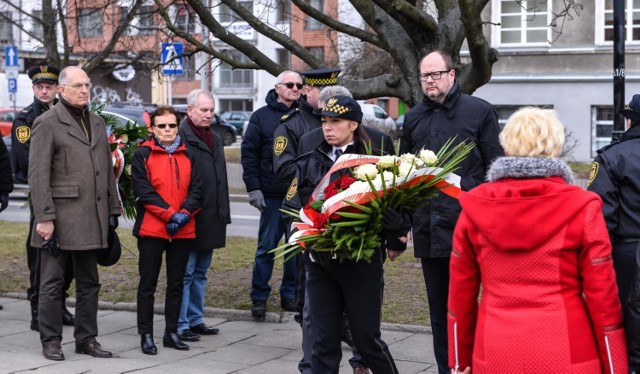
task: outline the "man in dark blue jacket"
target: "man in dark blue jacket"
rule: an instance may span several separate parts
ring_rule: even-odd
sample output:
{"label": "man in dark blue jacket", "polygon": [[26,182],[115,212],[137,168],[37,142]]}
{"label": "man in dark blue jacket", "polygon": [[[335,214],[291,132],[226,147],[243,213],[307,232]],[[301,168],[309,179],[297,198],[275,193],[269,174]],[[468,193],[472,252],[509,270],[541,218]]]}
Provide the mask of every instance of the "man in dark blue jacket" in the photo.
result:
{"label": "man in dark blue jacket", "polygon": [[[437,153],[448,140],[455,138],[453,145],[463,142],[474,142],[476,146],[455,173],[461,177],[461,188],[466,191],[484,182],[486,171],[494,159],[504,155],[498,139],[499,129],[497,115],[492,105],[478,98],[462,93],[459,84],[454,77],[456,73],[450,56],[440,51],[435,51],[425,56],[420,63],[420,80],[425,97],[422,102],[412,109],[406,116],[400,147],[400,155],[408,152],[416,154],[423,148],[431,150]],[[449,277],[449,262],[451,254],[453,231],[461,209],[457,200],[441,193],[437,197],[433,198],[428,206],[418,209],[413,216],[413,234],[415,257],[421,258],[423,273],[426,285],[434,343],[434,352],[440,374],[449,374],[447,350],[447,308]]]}
{"label": "man in dark blue jacket", "polygon": [[[269,251],[277,246],[287,228],[279,210],[288,189],[288,182],[279,181],[273,170],[274,131],[282,116],[298,105],[303,85],[301,76],[293,71],[285,71],[278,75],[275,88],[269,91],[266,98],[267,105],[255,111],[252,115],[241,145],[241,159],[243,170],[243,179],[249,194],[249,203],[261,212],[258,237],[258,244],[254,264],[250,297],[252,301],[251,314],[258,319],[264,318],[266,311],[266,305],[271,289],[269,282],[273,271],[274,257]],[[280,290],[281,306],[285,311],[296,312],[296,294],[295,283],[297,271],[295,261],[286,261],[283,266],[283,275]]]}

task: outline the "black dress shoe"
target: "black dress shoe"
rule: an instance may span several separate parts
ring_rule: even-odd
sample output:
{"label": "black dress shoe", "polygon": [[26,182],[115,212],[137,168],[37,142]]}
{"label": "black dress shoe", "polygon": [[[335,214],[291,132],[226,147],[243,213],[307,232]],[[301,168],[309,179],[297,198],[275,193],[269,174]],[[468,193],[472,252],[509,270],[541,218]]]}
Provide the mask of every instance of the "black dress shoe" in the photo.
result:
{"label": "black dress shoe", "polygon": [[284,311],[293,312],[297,312],[297,304],[296,300],[292,299],[282,299],[281,302],[281,307]]}
{"label": "black dress shoe", "polygon": [[50,341],[52,342],[43,343],[43,354],[44,358],[51,360],[57,361],[61,361],[65,359],[64,355],[61,349],[60,341]]}
{"label": "black dress shoe", "polygon": [[100,344],[95,340],[82,344],[77,346],[76,344],[76,348],[75,352],[79,354],[87,354],[94,357],[99,358],[110,358],[113,356],[111,352],[102,349]]}
{"label": "black dress shoe", "polygon": [[141,348],[143,353],[149,355],[156,355],[157,353],[157,348],[154,343],[153,339],[153,335],[149,333],[144,333],[146,334],[141,334]]}
{"label": "black dress shoe", "polygon": [[199,335],[194,333],[190,330],[189,329],[185,329],[178,332],[178,336],[181,340],[193,342],[201,340]]}
{"label": "black dress shoe", "polygon": [[177,350],[189,350],[189,346],[183,342],[180,338],[177,333],[169,333],[165,332],[163,339],[163,346],[165,347],[169,347],[174,348]]}
{"label": "black dress shoe", "polygon": [[254,319],[264,319],[266,314],[266,301],[253,301],[252,303],[251,312]]}
{"label": "black dress shoe", "polygon": [[65,307],[63,310],[62,317],[62,321],[63,325],[68,326],[74,326],[75,324],[75,318],[73,314],[69,312]]}
{"label": "black dress shoe", "polygon": [[219,329],[218,328],[210,327],[203,323],[199,324],[190,328],[190,331],[196,334],[203,335],[214,335],[219,333]]}

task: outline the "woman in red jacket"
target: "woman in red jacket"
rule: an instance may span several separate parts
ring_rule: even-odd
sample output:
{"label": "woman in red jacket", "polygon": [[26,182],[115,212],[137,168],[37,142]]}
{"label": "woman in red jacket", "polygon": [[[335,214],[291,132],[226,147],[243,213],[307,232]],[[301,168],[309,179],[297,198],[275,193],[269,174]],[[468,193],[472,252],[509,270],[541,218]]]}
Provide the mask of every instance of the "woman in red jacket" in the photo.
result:
{"label": "woman in red jacket", "polygon": [[134,155],[131,172],[134,195],[137,203],[137,214],[133,234],[138,238],[140,278],[137,295],[137,313],[138,331],[141,336],[141,348],[143,353],[154,355],[158,352],[153,340],[154,296],[162,263],[162,254],[166,251],[167,285],[165,303],[165,317],[166,325],[162,345],[180,350],[188,350],[189,346],[182,341],[177,334],[177,324],[182,300],[183,280],[192,240],[195,236],[195,225],[194,216],[202,204],[202,187],[195,176],[195,168],[192,168],[193,156],[187,155],[187,148],[178,135],[178,116],[174,108],[161,106],[157,108],[151,116],[153,136],[139,145]]}
{"label": "woman in red jacket", "polygon": [[[558,158],[564,146],[564,129],[553,109],[523,108],[511,116],[500,136],[500,142],[508,156],[495,160],[488,173],[488,182],[460,196],[462,210],[454,234],[448,307],[449,347],[449,363],[454,372],[471,369],[472,373],[627,373],[627,359],[622,316],[611,256],[611,246],[601,210],[602,204],[599,196],[573,185],[572,171]],[[481,284],[482,296],[478,299]]]}

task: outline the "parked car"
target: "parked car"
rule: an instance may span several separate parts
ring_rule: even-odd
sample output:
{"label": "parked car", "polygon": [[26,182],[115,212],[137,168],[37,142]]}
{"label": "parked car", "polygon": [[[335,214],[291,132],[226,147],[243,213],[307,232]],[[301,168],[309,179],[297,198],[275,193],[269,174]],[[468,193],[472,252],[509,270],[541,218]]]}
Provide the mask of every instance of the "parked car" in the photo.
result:
{"label": "parked car", "polygon": [[395,122],[396,126],[396,133],[398,138],[400,138],[402,136],[403,126],[405,115],[406,114],[399,115]]}
{"label": "parked car", "polygon": [[243,130],[248,122],[252,112],[248,111],[230,111],[226,112],[220,113],[220,117],[226,120],[230,124],[236,127],[236,131],[241,135],[244,133]]}
{"label": "parked car", "polygon": [[146,126],[148,129],[150,125],[150,113],[155,108],[151,107],[135,106],[117,103],[116,104],[108,105],[103,108],[102,113],[112,115],[117,119],[118,125],[123,127],[129,122],[134,122],[140,126]]}
{"label": "parked car", "polygon": [[362,124],[366,126],[374,128],[388,135],[393,139],[397,139],[396,129],[396,125],[393,119],[389,117],[387,113],[379,106],[375,104],[362,103],[361,108],[363,112],[363,117]]}
{"label": "parked car", "polygon": [[16,108],[16,111],[12,108],[0,108],[0,136],[4,137],[11,134],[12,124],[14,119],[17,114],[23,108]]}
{"label": "parked car", "polygon": [[[222,138],[224,146],[229,146],[236,142],[237,133],[235,127],[227,122],[225,119],[221,118],[218,114],[214,114],[213,120],[211,124],[211,129],[214,131]],[[186,117],[187,113],[187,105],[183,104],[173,105],[180,115],[180,123]]]}

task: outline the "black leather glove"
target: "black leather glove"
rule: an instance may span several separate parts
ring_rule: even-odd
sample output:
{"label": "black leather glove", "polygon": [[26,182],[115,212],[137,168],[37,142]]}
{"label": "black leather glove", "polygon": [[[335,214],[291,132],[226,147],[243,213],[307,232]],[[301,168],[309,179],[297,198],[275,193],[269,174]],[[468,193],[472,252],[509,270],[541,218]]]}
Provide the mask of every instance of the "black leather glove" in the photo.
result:
{"label": "black leather glove", "polygon": [[108,221],[109,229],[114,230],[119,226],[119,220],[117,215],[110,215]]}
{"label": "black leather glove", "polygon": [[177,223],[169,222],[166,226],[167,232],[168,232],[170,236],[172,236],[176,235],[180,227],[181,226]]}
{"label": "black leather glove", "polygon": [[0,193],[0,212],[1,212],[7,208],[9,201],[9,194],[7,193]]}
{"label": "black leather glove", "polygon": [[396,235],[399,237],[406,235],[410,231],[411,227],[411,222],[410,215],[401,211],[400,212],[391,207],[387,207],[383,213],[381,221],[383,229],[389,233],[389,234]]}
{"label": "black leather glove", "polygon": [[332,252],[328,251],[316,251],[312,249],[311,249],[307,251],[309,254],[311,261],[319,265],[329,265],[332,260]]}
{"label": "black leather glove", "polygon": [[190,222],[190,218],[188,214],[180,212],[178,212],[173,214],[169,221],[169,223],[174,223],[178,224],[178,227],[181,227]]}
{"label": "black leather glove", "polygon": [[59,242],[57,236],[54,232],[48,240],[44,240],[42,244],[44,248],[48,249],[48,253],[54,257],[57,257],[60,253],[60,247]]}

